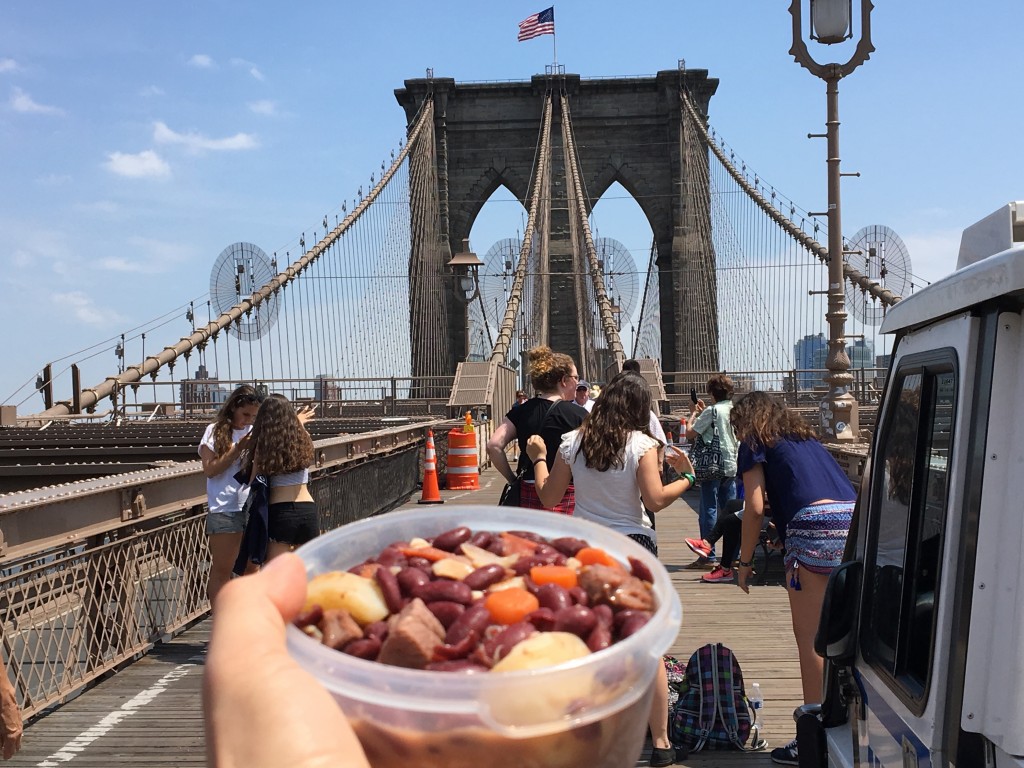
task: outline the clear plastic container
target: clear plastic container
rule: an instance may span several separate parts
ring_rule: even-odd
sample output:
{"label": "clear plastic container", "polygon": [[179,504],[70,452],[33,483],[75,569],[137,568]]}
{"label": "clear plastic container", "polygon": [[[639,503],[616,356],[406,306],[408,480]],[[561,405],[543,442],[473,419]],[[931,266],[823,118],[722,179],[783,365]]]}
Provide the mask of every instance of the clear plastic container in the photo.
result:
{"label": "clear plastic container", "polygon": [[470,675],[405,669],[359,659],[323,646],[294,627],[288,629],[288,646],[293,657],[331,692],[352,723],[374,768],[457,768],[484,765],[494,768],[533,766],[548,768],[621,768],[634,765],[642,750],[654,677],[663,655],[678,635],[682,608],[669,576],[656,557],[635,542],[600,525],[551,512],[504,507],[454,506],[394,512],[341,527],[308,543],[298,550],[310,577],[327,571],[344,570],[378,554],[386,545],[416,536],[429,537],[463,525],[475,531],[527,530],[549,538],[575,536],[607,551],[625,564],[629,555],[645,563],[653,574],[658,610],[642,630],[609,648],[568,663],[536,670]]}

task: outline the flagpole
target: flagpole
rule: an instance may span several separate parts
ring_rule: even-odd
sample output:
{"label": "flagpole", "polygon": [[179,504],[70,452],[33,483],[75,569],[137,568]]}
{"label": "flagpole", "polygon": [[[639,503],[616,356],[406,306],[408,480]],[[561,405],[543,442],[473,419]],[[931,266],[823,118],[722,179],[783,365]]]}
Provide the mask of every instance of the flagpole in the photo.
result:
{"label": "flagpole", "polygon": [[557,70],[557,51],[556,34],[553,30],[552,34],[553,42],[553,59],[554,59],[553,63],[556,70]]}

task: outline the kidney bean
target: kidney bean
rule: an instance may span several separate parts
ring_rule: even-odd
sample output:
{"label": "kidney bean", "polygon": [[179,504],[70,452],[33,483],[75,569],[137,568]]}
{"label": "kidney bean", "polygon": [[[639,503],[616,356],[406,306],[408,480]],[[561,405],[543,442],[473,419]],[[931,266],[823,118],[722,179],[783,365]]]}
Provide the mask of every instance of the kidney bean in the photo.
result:
{"label": "kidney bean", "polygon": [[389,632],[389,624],[385,621],[377,621],[366,626],[363,630],[366,637],[374,638],[379,640],[383,643]]}
{"label": "kidney bean", "polygon": [[586,640],[586,644],[593,653],[607,648],[611,645],[612,637],[609,627],[603,624],[599,623],[594,628]]}
{"label": "kidney bean", "polygon": [[645,620],[650,618],[650,613],[645,611],[640,611],[632,609],[624,609],[615,613],[613,619],[613,626],[618,631],[627,622],[633,620],[633,618],[639,615],[644,617]]}
{"label": "kidney bean", "polygon": [[573,557],[581,549],[589,545],[587,542],[573,537],[563,537],[552,540],[549,544],[568,557]]}
{"label": "kidney bean", "polygon": [[534,555],[552,559],[548,564],[559,565],[565,565],[567,559],[566,556],[554,547],[548,544],[539,544]]}
{"label": "kidney bean", "polygon": [[378,563],[386,567],[399,566],[407,565],[408,559],[395,545],[390,545],[382,550],[376,559]]}
{"label": "kidney bean", "polygon": [[483,645],[479,648],[475,658],[491,666],[498,661],[506,656],[513,647],[537,632],[536,628],[528,622],[522,621],[507,626],[491,638],[484,641]]}
{"label": "kidney bean", "polygon": [[638,559],[631,556],[628,556],[628,561],[630,565],[632,574],[638,578],[647,582],[653,583],[654,579],[653,575],[647,565]]}
{"label": "kidney bean", "polygon": [[488,587],[505,579],[506,571],[504,567],[496,563],[491,563],[478,568],[464,578],[462,582],[473,590],[484,590]]}
{"label": "kidney bean", "polygon": [[474,545],[483,549],[487,549],[494,539],[493,535],[489,532],[485,531],[478,531],[470,536],[469,543]]}
{"label": "kidney bean", "polygon": [[492,536],[491,540],[484,548],[495,555],[504,556],[507,554],[504,540],[496,536]]}
{"label": "kidney bean", "polygon": [[485,673],[488,671],[488,667],[482,666],[467,659],[456,659],[447,661],[431,662],[425,667],[429,671],[436,671],[460,673],[466,674]]}
{"label": "kidney bean", "polygon": [[308,610],[302,611],[297,615],[293,621],[294,626],[301,628],[311,625],[319,624],[323,616],[323,608],[318,604],[314,604]]}
{"label": "kidney bean", "polygon": [[571,588],[569,591],[570,596],[576,604],[587,606],[589,605],[589,597],[586,591],[582,587],[577,585]]}
{"label": "kidney bean", "polygon": [[421,585],[415,589],[413,595],[428,603],[439,600],[456,602],[469,606],[473,601],[472,589],[464,583],[445,579],[438,579]]}
{"label": "kidney bean", "polygon": [[637,611],[630,617],[623,621],[619,627],[619,639],[627,638],[641,629],[647,624],[651,617],[649,613]]}
{"label": "kidney bean", "polygon": [[445,641],[453,646],[473,632],[482,633],[491,621],[490,613],[482,603],[478,603],[467,608],[453,623],[447,630]]}
{"label": "kidney bean", "polygon": [[462,613],[466,610],[466,606],[460,603],[443,600],[438,600],[426,604],[428,608],[447,630]]}
{"label": "kidney bean", "polygon": [[342,648],[342,652],[360,658],[370,660],[376,660],[379,654],[382,642],[375,638],[362,638],[350,642]]}
{"label": "kidney bean", "polygon": [[427,572],[415,567],[409,566],[401,570],[397,575],[397,581],[401,589],[404,596],[411,597],[419,587],[431,581],[431,576]]}
{"label": "kidney bean", "polygon": [[550,565],[557,564],[556,562],[560,557],[564,563],[564,557],[556,551],[545,554],[536,554],[525,557],[520,557],[512,566],[513,571],[518,575],[522,575],[527,574],[532,567],[542,565]]}
{"label": "kidney bean", "polygon": [[613,620],[614,616],[612,608],[605,604],[600,604],[592,607],[592,609],[597,617],[598,623],[610,629],[613,625]]}
{"label": "kidney bean", "polygon": [[547,608],[554,612],[556,612],[572,605],[573,601],[570,592],[560,585],[553,583],[548,583],[538,587],[535,594],[541,607]]}
{"label": "kidney bean", "polygon": [[509,531],[508,533],[523,539],[539,544],[546,544],[547,540],[542,536],[531,531]]}
{"label": "kidney bean", "polygon": [[425,558],[417,556],[408,557],[408,566],[429,572],[433,563]]}
{"label": "kidney bean", "polygon": [[375,573],[374,576],[380,588],[389,611],[394,614],[401,611],[405,603],[402,596],[398,580],[388,567],[379,567]]}
{"label": "kidney bean", "polygon": [[480,640],[479,633],[473,630],[470,634],[455,644],[443,644],[436,647],[433,656],[433,661],[440,661],[460,659],[466,658],[478,645]]}
{"label": "kidney bean", "polygon": [[532,612],[525,617],[525,620],[531,624],[539,631],[553,631],[555,622],[554,617],[554,612],[549,608],[542,607]]}
{"label": "kidney bean", "polygon": [[436,536],[433,541],[433,547],[444,551],[453,552],[464,543],[470,540],[472,533],[469,528],[463,526],[442,533]]}
{"label": "kidney bean", "polygon": [[588,607],[575,605],[563,608],[554,613],[554,631],[560,631],[569,632],[586,639],[599,623],[595,611]]}

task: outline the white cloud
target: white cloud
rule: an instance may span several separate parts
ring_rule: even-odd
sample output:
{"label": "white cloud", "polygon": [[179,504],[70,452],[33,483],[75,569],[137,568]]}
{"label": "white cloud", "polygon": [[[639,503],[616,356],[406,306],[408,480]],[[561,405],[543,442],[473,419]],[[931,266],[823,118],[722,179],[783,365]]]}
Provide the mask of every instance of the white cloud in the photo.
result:
{"label": "white cloud", "polygon": [[250,75],[255,79],[261,82],[265,81],[265,77],[255,64],[244,59],[238,58],[233,58],[230,63],[234,66],[247,69]]}
{"label": "white cloud", "polygon": [[168,272],[178,264],[187,261],[193,253],[183,245],[144,237],[134,236],[127,239],[125,250],[128,256],[112,256],[101,259],[98,264],[99,268],[114,272],[152,274]]}
{"label": "white cloud", "polygon": [[188,64],[194,68],[209,69],[214,67],[213,59],[209,55],[203,54],[195,54],[189,59]]}
{"label": "white cloud", "polygon": [[155,85],[148,85],[140,91],[140,95],[144,97],[150,97],[163,96],[165,93],[163,89]]}
{"label": "white cloud", "polygon": [[218,139],[212,139],[197,133],[179,133],[174,131],[162,122],[155,122],[154,127],[154,139],[157,143],[182,145],[191,152],[210,151],[231,151],[252,149],[258,146],[256,138],[252,135],[241,132],[229,137]]}
{"label": "white cloud", "polygon": [[268,116],[273,116],[277,115],[277,106],[275,102],[271,100],[258,100],[260,101],[250,102],[247,105],[250,111],[256,114]]}
{"label": "white cloud", "polygon": [[53,295],[53,301],[59,308],[72,314],[76,320],[87,325],[98,326],[105,326],[124,322],[124,318],[115,311],[102,307],[97,306],[92,299],[84,293],[79,291],[74,291],[66,293],[58,293]]}
{"label": "white cloud", "polygon": [[13,86],[10,101],[10,105],[15,112],[30,114],[45,114],[59,116],[64,115],[64,111],[57,107],[40,104],[36,102],[26,93],[21,89]]}
{"label": "white cloud", "polygon": [[146,150],[136,154],[129,154],[118,152],[109,153],[106,165],[107,169],[117,175],[132,178],[161,177],[170,175],[170,167],[157,153],[151,150]]}
{"label": "white cloud", "polygon": [[15,60],[10,58],[2,58],[0,61],[0,73],[19,71],[20,68]]}

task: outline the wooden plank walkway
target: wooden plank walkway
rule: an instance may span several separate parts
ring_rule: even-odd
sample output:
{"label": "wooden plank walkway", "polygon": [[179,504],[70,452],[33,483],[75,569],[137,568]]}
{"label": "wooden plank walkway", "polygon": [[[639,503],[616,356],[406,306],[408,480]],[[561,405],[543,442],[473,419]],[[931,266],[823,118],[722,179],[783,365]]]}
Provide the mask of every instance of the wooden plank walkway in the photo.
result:
{"label": "wooden plank walkway", "polygon": [[[202,671],[210,620],[204,620],[59,708],[36,719],[25,731],[22,752],[4,765],[41,767],[140,766],[155,768],[205,765],[201,694]],[[749,597],[733,585],[700,585],[700,572],[683,568],[694,558],[683,542],[683,536],[695,536],[697,493],[691,493],[658,515],[659,549],[683,602],[683,624],[671,652],[685,662],[694,649],[706,642],[723,642],[733,649],[741,663],[747,683],[760,682],[765,698],[765,735],[771,747],[786,743],[795,735],[792,710],[801,703],[798,665],[779,560],[773,558],[767,585],[752,587]],[[712,752],[695,755],[678,764],[684,766],[771,766],[767,751],[758,753]],[[447,503],[495,504],[503,484],[494,470],[482,473],[480,491],[441,491]],[[646,748],[640,766],[647,765]]]}

